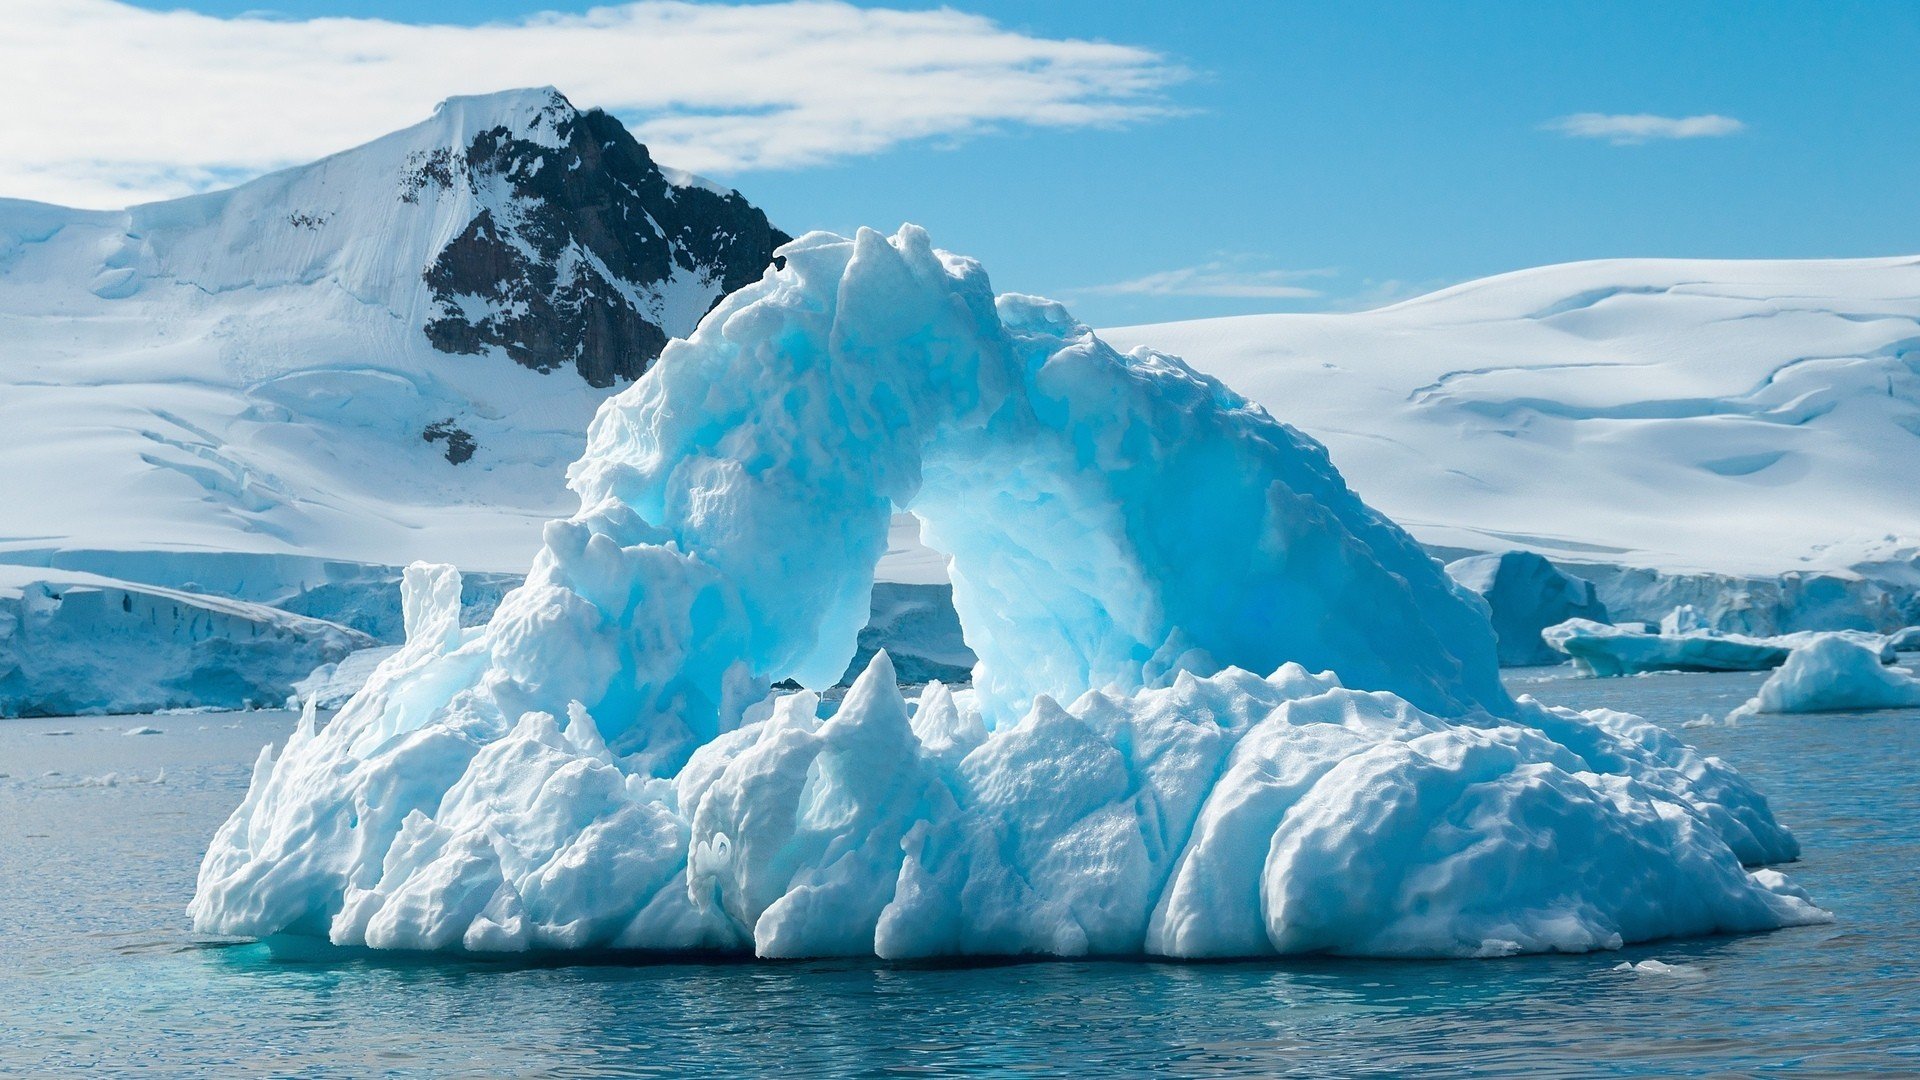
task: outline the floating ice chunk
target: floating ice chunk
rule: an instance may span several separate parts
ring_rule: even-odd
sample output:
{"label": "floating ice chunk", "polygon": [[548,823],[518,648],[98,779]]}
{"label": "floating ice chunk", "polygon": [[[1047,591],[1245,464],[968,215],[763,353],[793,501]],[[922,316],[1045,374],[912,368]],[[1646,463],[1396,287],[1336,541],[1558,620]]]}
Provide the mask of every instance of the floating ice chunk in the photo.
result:
{"label": "floating ice chunk", "polygon": [[1496,555],[1471,556],[1448,564],[1445,571],[1455,580],[1484,599],[1489,606],[1498,641],[1498,658],[1503,667],[1558,664],[1564,657],[1541,639],[1542,630],[1574,618],[1608,622],[1607,608],[1597,597],[1593,583],[1566,573],[1538,554],[1522,551],[1511,551]]}
{"label": "floating ice chunk", "polygon": [[[1805,632],[1761,638],[1696,629],[1655,633],[1629,626],[1611,626],[1577,617],[1547,628],[1540,635],[1551,648],[1569,656],[1584,673],[1600,676],[1620,676],[1662,671],[1711,672],[1768,670],[1782,665],[1795,648],[1822,637],[1837,637],[1869,649],[1884,662],[1892,662],[1894,653],[1888,636],[1858,631]],[[1665,625],[1675,628],[1688,622],[1685,607],[1668,616]]]}
{"label": "floating ice chunk", "polygon": [[1551,647],[1571,657],[1584,673],[1600,676],[1617,676],[1659,671],[1734,671],[1763,670],[1783,663],[1791,649],[1738,635],[1717,635],[1700,632],[1674,635],[1607,625],[1583,619],[1572,619],[1543,631],[1542,638]]}
{"label": "floating ice chunk", "polygon": [[[1793,858],[1798,845],[1735,772],[1632,716],[1552,710],[1505,694],[1485,611],[1400,530],[1350,492],[1319,446],[1175,359],[1143,350],[1122,357],[1048,301],[992,295],[983,271],[905,227],[896,237],[809,235],[783,249],[785,267],[730,297],[599,414],[571,478],[582,510],[548,526],[530,575],[482,627],[460,628],[457,573],[422,565],[405,576],[408,640],[324,728],[312,700],[279,756],[263,750],[245,799],[209,845],[191,912],[205,932],[315,935],[343,945],[480,951],[597,948],[750,950],[764,956],[1025,954],[1269,955],[1286,952],[1453,956],[1602,948],[1667,935],[1766,929],[1828,917],[1780,877],[1746,868]],[[830,716],[812,689],[769,695],[773,682],[830,687],[854,653],[895,508],[921,516],[930,543],[951,555],[955,607],[976,663],[968,690],[931,683],[908,701],[890,656],[879,651]]]}
{"label": "floating ice chunk", "polygon": [[1843,712],[1898,708],[1920,708],[1920,679],[1904,670],[1883,665],[1881,653],[1868,646],[1836,634],[1816,636],[1793,650],[1783,665],[1769,677],[1755,697],[1741,707],[1740,713],[1781,713]]}
{"label": "floating ice chunk", "polygon": [[95,775],[82,775],[64,783],[64,774],[57,772],[43,773],[41,787],[48,789],[115,788],[128,785],[164,785],[168,782],[165,770],[161,768],[150,778],[134,773],[111,772]]}
{"label": "floating ice chunk", "polygon": [[1654,959],[1649,959],[1634,963],[1624,962],[1615,966],[1612,970],[1618,972],[1671,976],[1678,978],[1698,978],[1704,975],[1695,965],[1677,965]]}
{"label": "floating ice chunk", "polygon": [[129,736],[148,736],[165,734],[162,730],[148,726],[143,725],[130,728],[124,731],[123,734]]}

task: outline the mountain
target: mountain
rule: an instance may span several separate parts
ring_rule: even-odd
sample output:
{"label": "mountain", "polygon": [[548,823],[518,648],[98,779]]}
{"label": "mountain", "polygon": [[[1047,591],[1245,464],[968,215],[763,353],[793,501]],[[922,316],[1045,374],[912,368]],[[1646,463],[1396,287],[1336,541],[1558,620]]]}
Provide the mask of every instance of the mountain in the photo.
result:
{"label": "mountain", "polygon": [[1178,353],[1324,442],[1356,490],[1431,546],[1462,551],[1532,550],[1562,562],[1731,579],[1800,575],[1911,574],[1920,547],[1920,258],[1838,261],[1615,260],[1546,267],[1493,277],[1371,312],[1225,318],[1103,331],[1110,341]]}
{"label": "mountain", "polygon": [[576,109],[551,88],[447,100],[429,120],[349,151],[218,192],[106,213],[0,199],[0,561],[55,566],[263,600],[422,556],[481,570],[523,569],[544,521],[573,509],[555,479],[582,449],[587,421],[610,390],[644,371],[670,337],[686,334],[721,296],[763,275],[786,236],[736,192],[658,165],[611,115]]}

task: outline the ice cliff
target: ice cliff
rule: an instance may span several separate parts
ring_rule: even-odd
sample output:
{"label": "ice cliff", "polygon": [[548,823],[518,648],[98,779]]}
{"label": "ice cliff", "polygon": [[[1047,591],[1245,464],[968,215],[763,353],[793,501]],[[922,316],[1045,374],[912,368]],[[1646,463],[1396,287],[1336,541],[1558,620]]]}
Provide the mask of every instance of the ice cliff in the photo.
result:
{"label": "ice cliff", "polygon": [[[598,414],[570,479],[581,509],[549,525],[528,579],[481,628],[458,625],[458,574],[422,564],[405,581],[407,642],[324,729],[310,713],[278,756],[263,751],[250,791],[206,853],[191,914],[204,932],[305,935],[378,948],[500,950],[604,948],[749,950],[764,956],[1001,954],[1243,956],[1301,952],[1451,956],[1603,948],[1666,935],[1768,929],[1827,917],[1766,864],[1793,858],[1797,845],[1734,771],[1634,717],[1553,710],[1503,692],[1485,614],[1406,534],[1351,493],[1319,445],[1177,359],[1144,349],[1120,355],[1049,301],[993,294],[983,270],[906,226],[896,236],[811,234],[783,248],[784,266],[727,299]],[[907,699],[881,652],[835,709],[773,683],[831,686],[854,655],[895,507],[919,516],[929,544],[950,555],[954,605],[977,662],[969,690],[933,683]]]}
{"label": "ice cliff", "polygon": [[281,705],[294,681],[373,643],[370,637],[338,624],[251,603],[136,584],[90,574],[0,565],[0,717],[145,712],[177,707],[237,708]]}

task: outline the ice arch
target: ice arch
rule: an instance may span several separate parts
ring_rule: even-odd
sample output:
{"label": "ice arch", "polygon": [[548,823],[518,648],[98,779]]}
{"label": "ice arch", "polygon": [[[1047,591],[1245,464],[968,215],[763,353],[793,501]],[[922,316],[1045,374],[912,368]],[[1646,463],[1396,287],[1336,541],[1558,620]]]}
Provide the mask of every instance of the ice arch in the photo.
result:
{"label": "ice arch", "polygon": [[[1501,691],[1488,618],[1410,539],[1350,493],[1320,447],[1178,361],[1145,351],[1122,357],[1048,301],[993,296],[982,270],[905,227],[895,237],[810,235],[782,249],[785,266],[729,298],[595,418],[586,453],[569,474],[582,510],[549,527],[528,579],[484,627],[460,628],[457,573],[418,565],[406,575],[407,644],[324,729],[310,712],[278,757],[263,752],[246,798],[208,848],[191,913],[202,930],[408,949],[721,948],[772,955],[997,953],[1248,955],[1311,951],[1438,956],[1597,948],[1672,934],[1761,929],[1825,917],[1780,875],[1746,866],[1792,858],[1795,842],[1738,774],[1634,717],[1550,710]],[[956,605],[980,662],[972,690],[931,685],[907,701],[881,653],[834,711],[809,692],[769,695],[774,680],[830,684],[853,652],[892,508],[910,508],[953,561]]]}
{"label": "ice arch", "polygon": [[[852,240],[815,233],[784,248],[785,269],[727,299],[689,340],[671,345],[653,372],[604,408],[570,477],[584,510],[552,533],[534,582],[583,594],[602,611],[630,611],[667,578],[701,587],[694,619],[637,617],[625,631],[613,701],[588,690],[587,708],[631,747],[646,737],[630,728],[677,707],[698,738],[726,726],[727,676],[831,686],[852,656],[893,506],[921,516],[929,542],[952,556],[955,605],[980,665],[974,681],[989,720],[1018,717],[1039,693],[1066,700],[1088,689],[1162,686],[1179,670],[1206,676],[1229,665],[1267,672],[1290,660],[1446,714],[1504,703],[1486,623],[1407,536],[1353,496],[1318,445],[1180,361],[1149,352],[1121,357],[1050,301],[994,294],[977,263],[934,251],[923,231],[909,225],[892,238],[864,229]],[[608,562],[646,558],[663,563],[653,571],[612,571]],[[567,702],[530,694],[512,705],[561,711]],[[638,591],[624,597],[599,595],[612,580]],[[665,696],[649,665],[676,688]]]}

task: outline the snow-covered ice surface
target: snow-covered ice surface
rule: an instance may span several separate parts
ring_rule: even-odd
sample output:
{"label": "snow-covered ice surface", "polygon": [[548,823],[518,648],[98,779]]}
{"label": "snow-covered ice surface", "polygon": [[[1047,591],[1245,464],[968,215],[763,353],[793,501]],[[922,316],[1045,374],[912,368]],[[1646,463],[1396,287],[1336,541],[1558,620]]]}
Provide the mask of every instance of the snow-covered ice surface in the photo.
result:
{"label": "snow-covered ice surface", "polygon": [[[206,852],[191,913],[203,931],[409,949],[717,949],[766,955],[1151,954],[1190,957],[1308,952],[1443,956],[1605,948],[1663,936],[1766,929],[1828,918],[1768,864],[1793,858],[1798,845],[1734,771],[1633,716],[1549,709],[1503,690],[1484,610],[1405,534],[1350,493],[1321,447],[1174,358],[1113,351],[1051,302],[992,294],[983,270],[906,227],[894,237],[809,235],[785,248],[785,268],[728,299],[594,419],[586,455],[569,472],[580,512],[550,525],[529,579],[482,628],[459,626],[457,573],[424,564],[407,571],[407,643],[324,728],[310,711],[281,752],[262,752],[247,796]],[[828,716],[812,691],[768,696],[772,681],[830,686],[854,654],[895,507],[912,511],[950,562],[955,605],[978,662],[968,691],[931,684],[907,700],[883,652]]]}
{"label": "snow-covered ice surface", "polygon": [[336,624],[256,604],[126,582],[89,574],[0,565],[0,717],[141,712],[196,705],[230,709],[280,705],[293,683],[320,665],[332,663],[373,642],[367,636]]}
{"label": "snow-covered ice surface", "polygon": [[[1357,491],[1427,543],[1472,551],[1535,550],[1561,562],[1762,576],[1912,562],[1920,542],[1920,401],[1920,258],[1841,261],[1606,260],[1525,270],[1469,283],[1369,313],[1249,316],[1107,330],[1102,335],[1122,348],[1142,345],[1179,354],[1326,443]],[[1669,599],[1650,615],[1628,610],[1596,579],[1614,613],[1653,618],[1682,599]],[[1728,623],[1721,628],[1769,632],[1820,627]]]}
{"label": "snow-covered ice surface", "polygon": [[1560,654],[1570,656],[1582,673],[1606,677],[1667,671],[1688,672],[1757,671],[1780,667],[1795,649],[1829,637],[1857,645],[1884,663],[1891,663],[1895,657],[1894,637],[1861,631],[1805,631],[1768,637],[1726,634],[1700,627],[1689,620],[1683,630],[1673,619],[1686,609],[1676,609],[1658,630],[1642,626],[1604,624],[1581,618],[1570,619],[1541,631],[1543,641]]}
{"label": "snow-covered ice surface", "polygon": [[1880,650],[1839,635],[1818,635],[1792,650],[1790,657],[1764,682],[1757,695],[1742,707],[1742,712],[1790,713],[1846,712],[1920,707],[1920,678],[1901,668],[1885,666]]}
{"label": "snow-covered ice surface", "polygon": [[1487,602],[1497,637],[1499,661],[1504,666],[1546,665],[1561,662],[1559,653],[1542,638],[1543,630],[1576,618],[1607,623],[1608,611],[1596,596],[1592,583],[1561,571],[1541,555],[1530,552],[1514,551],[1463,558],[1447,564],[1447,574]]}

